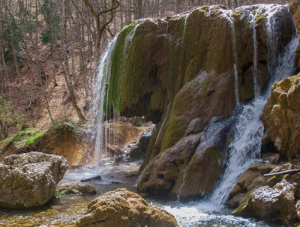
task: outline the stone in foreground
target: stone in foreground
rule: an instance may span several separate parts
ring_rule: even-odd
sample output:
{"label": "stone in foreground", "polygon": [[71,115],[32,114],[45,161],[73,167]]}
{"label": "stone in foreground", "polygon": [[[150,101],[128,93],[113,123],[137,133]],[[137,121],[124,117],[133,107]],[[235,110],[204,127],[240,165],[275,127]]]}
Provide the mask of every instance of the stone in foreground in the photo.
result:
{"label": "stone in foreground", "polygon": [[127,227],[133,227],[137,226],[144,227],[144,226],[151,227],[156,227],[160,226],[165,227],[178,227],[176,219],[170,214],[164,210],[156,206],[150,205],[148,202],[138,195],[123,188],[117,190],[106,193],[100,196],[89,203],[87,207],[87,212],[84,216],[77,220],[76,225],[79,227],[87,227],[91,226],[104,227],[114,227],[118,226]]}
{"label": "stone in foreground", "polygon": [[95,186],[92,185],[88,183],[74,182],[67,182],[69,183],[64,183],[58,186],[57,188],[58,194],[79,194],[83,195],[92,194],[96,194],[97,191],[96,190]]}
{"label": "stone in foreground", "polygon": [[31,152],[23,154],[7,156],[0,165],[0,189],[1,193],[0,198],[0,208],[19,209],[41,206],[49,201],[54,195],[57,184],[63,177],[68,167],[67,161],[64,157],[56,155],[52,155],[39,152]]}

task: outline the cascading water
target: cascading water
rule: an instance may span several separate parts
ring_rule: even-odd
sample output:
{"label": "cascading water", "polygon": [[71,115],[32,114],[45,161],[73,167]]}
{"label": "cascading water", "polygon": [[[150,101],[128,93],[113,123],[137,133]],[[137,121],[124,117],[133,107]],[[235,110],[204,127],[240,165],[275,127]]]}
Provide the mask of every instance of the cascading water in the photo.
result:
{"label": "cascading water", "polygon": [[[273,43],[277,37],[274,34],[276,30],[276,24],[273,15],[279,7],[265,6],[264,10],[267,17],[268,37],[270,41],[269,46],[268,64],[269,76],[272,76],[268,83],[267,88],[263,94],[259,95],[259,87],[256,80],[256,75],[253,75],[255,96],[254,100],[248,104],[241,107],[241,112],[235,117],[237,122],[234,129],[234,137],[229,146],[229,158],[227,163],[227,167],[217,187],[212,194],[210,201],[220,205],[225,203],[228,197],[229,192],[232,188],[240,175],[248,167],[259,160],[260,155],[261,143],[264,131],[264,126],[260,119],[264,106],[270,93],[271,88],[274,83],[286,77],[291,75],[293,68],[295,52],[298,45],[298,38],[296,37],[290,42],[283,53],[278,53],[273,47]],[[257,51],[255,25],[253,21],[251,24],[253,33],[254,51],[254,66],[253,73],[257,73]]]}
{"label": "cascading water", "polygon": [[222,15],[229,23],[231,29],[232,39],[232,49],[234,60],[233,70],[234,72],[234,84],[235,94],[236,104],[240,103],[239,102],[239,98],[238,83],[238,72],[237,67],[238,61],[237,54],[236,39],[236,35],[234,21],[232,17],[232,11],[230,10],[222,10]]}
{"label": "cascading water", "polygon": [[95,120],[95,131],[92,138],[95,142],[95,152],[94,156],[95,162],[95,167],[100,167],[100,159],[101,153],[103,146],[102,147],[103,135],[103,120],[104,114],[103,109],[104,101],[107,90],[108,83],[110,75],[111,59],[111,55],[116,43],[117,35],[110,44],[104,54],[102,58],[99,66],[95,84],[94,88],[93,109],[93,116]]}

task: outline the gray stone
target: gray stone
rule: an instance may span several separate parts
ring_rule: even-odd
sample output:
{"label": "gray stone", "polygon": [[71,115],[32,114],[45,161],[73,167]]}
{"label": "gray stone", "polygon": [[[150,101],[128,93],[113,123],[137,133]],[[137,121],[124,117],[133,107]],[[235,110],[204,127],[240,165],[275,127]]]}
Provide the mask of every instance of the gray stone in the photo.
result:
{"label": "gray stone", "polygon": [[60,185],[58,185],[57,189],[57,193],[60,194],[96,194],[96,190],[95,186],[92,185],[88,183],[74,182],[67,182],[69,183],[64,183]]}
{"label": "gray stone", "polygon": [[62,156],[46,154],[38,152],[31,152],[19,155],[13,155],[6,157],[0,165],[0,189],[1,193],[0,198],[0,207],[14,209],[27,208],[40,206],[48,202],[54,195],[57,184],[63,177],[68,167],[67,160]]}

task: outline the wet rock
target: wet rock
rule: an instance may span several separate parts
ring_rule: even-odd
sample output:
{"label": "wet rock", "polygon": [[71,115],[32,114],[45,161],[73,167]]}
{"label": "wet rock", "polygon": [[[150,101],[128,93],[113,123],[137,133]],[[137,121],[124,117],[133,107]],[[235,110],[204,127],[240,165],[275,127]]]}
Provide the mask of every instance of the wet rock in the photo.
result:
{"label": "wet rock", "polygon": [[135,161],[133,160],[138,160],[144,157],[145,154],[150,141],[151,136],[151,132],[147,132],[147,131],[142,134],[138,143],[137,146],[130,151],[130,160]]}
{"label": "wet rock", "polygon": [[162,153],[155,157],[151,165],[148,165],[138,185],[138,191],[144,193],[148,195],[157,196],[163,196],[170,195],[171,191],[175,187],[178,190],[182,182],[183,174],[184,169],[188,163],[190,158],[194,152],[196,147],[200,144],[200,134],[196,134],[185,137],[179,141],[172,147],[166,150]]}
{"label": "wet rock", "polygon": [[290,160],[296,158],[300,158],[300,119],[299,115],[300,109],[300,74],[287,78],[277,83],[273,86],[271,94],[265,106],[263,114],[263,119],[267,132],[267,134],[276,147],[280,153],[284,155]]}
{"label": "wet rock", "polygon": [[249,217],[253,217],[264,220],[271,221],[278,224],[289,225],[295,223],[297,215],[295,209],[294,185],[284,180],[282,182],[278,183],[272,188],[268,186],[262,186],[254,190],[251,194],[250,198],[247,203],[239,208],[233,212],[235,215],[239,215]]}
{"label": "wet rock", "polygon": [[67,161],[64,157],[36,152],[31,152],[24,154],[7,156],[0,165],[0,189],[1,193],[0,198],[0,207],[14,209],[27,208],[40,206],[48,202],[54,195],[57,184],[63,177],[68,167]]}
{"label": "wet rock", "polygon": [[95,226],[102,227],[100,226],[111,227],[121,226],[124,227],[142,226],[155,227],[159,226],[168,227],[178,227],[176,220],[173,216],[164,210],[156,206],[150,204],[138,195],[125,189],[117,189],[117,190],[106,193],[102,195],[90,202],[87,206],[87,213],[76,221],[76,226],[81,227]]}
{"label": "wet rock", "polygon": [[251,166],[239,177],[237,182],[236,184],[230,192],[229,195],[227,204],[231,207],[235,207],[235,208],[242,204],[248,199],[249,199],[250,194],[254,189],[258,188],[265,179],[263,175],[270,172],[276,166],[269,164],[259,163]]}
{"label": "wet rock", "polygon": [[[168,195],[173,197],[178,196],[182,199],[192,196],[204,196],[211,192],[220,176],[224,166],[226,158],[226,153],[222,151],[226,145],[225,145],[229,128],[233,121],[232,119],[225,120],[221,117],[215,117],[204,130],[203,133],[193,134],[185,137],[173,146],[157,156],[153,161],[146,169],[138,185],[138,191],[147,194],[147,195],[158,196]],[[202,179],[198,181],[194,179]]]}
{"label": "wet rock", "polygon": [[79,180],[82,182],[89,182],[98,181],[102,181],[102,177],[99,175],[97,175],[97,176],[85,179]]}
{"label": "wet rock", "polygon": [[89,194],[96,194],[96,190],[95,186],[92,185],[87,183],[73,182],[67,182],[69,183],[64,183],[57,186],[57,188],[56,193],[61,195],[64,194],[80,194],[84,195]]}
{"label": "wet rock", "polygon": [[263,158],[261,159],[267,162],[267,163],[274,164],[278,163],[278,162],[280,158],[280,154],[278,153],[266,153],[264,154],[263,154],[261,158]]}

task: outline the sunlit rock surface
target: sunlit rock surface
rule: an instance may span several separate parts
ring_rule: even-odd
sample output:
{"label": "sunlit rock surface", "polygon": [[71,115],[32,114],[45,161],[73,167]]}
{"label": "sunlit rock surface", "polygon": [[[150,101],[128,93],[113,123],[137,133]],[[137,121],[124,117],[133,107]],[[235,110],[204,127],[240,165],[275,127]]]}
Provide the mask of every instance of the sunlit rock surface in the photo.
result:
{"label": "sunlit rock surface", "polygon": [[231,190],[229,195],[227,204],[232,207],[236,207],[244,203],[249,197],[250,192],[259,187],[261,184],[265,179],[264,174],[269,173],[274,167],[275,169],[275,165],[259,163],[260,164],[255,164],[249,167],[239,178],[235,186]]}
{"label": "sunlit rock surface", "polygon": [[294,185],[284,180],[272,187],[266,186],[262,186],[254,190],[251,194],[247,204],[241,207],[234,212],[237,215],[254,217],[257,218],[274,222],[274,223],[287,225],[295,223],[297,216],[295,208],[295,202],[294,189],[295,189]]}
{"label": "sunlit rock surface", "polygon": [[178,227],[176,219],[170,214],[157,206],[151,205],[148,202],[138,195],[123,188],[124,189],[118,189],[114,191],[108,192],[102,195],[90,202],[87,206],[87,213],[82,217],[77,220],[76,225],[79,227],[97,226],[98,227],[114,227],[118,226],[127,227],[141,226],[156,227],[160,226],[167,227]]}
{"label": "sunlit rock surface", "polygon": [[273,86],[271,94],[265,106],[263,115],[263,119],[267,133],[273,143],[280,153],[284,155],[289,159],[300,158],[300,119],[299,115],[300,109],[300,74],[287,78],[277,83]]}
{"label": "sunlit rock surface", "polygon": [[68,167],[67,160],[63,157],[55,155],[51,155],[38,152],[31,152],[23,154],[7,156],[0,165],[0,207],[5,208],[27,208],[40,206],[48,202],[54,195],[57,184],[63,177]]}

